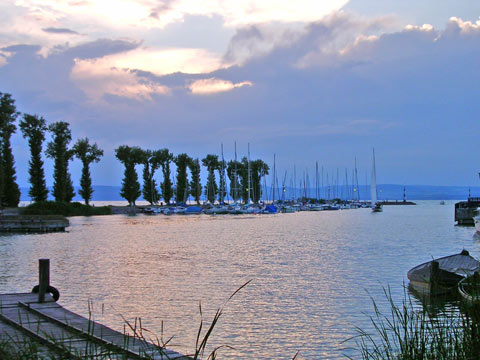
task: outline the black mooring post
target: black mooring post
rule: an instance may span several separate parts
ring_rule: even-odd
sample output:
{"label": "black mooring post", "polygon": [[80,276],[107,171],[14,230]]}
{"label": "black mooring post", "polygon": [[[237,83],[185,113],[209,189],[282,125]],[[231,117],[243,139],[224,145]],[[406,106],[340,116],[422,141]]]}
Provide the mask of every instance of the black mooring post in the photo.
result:
{"label": "black mooring post", "polygon": [[45,294],[50,284],[50,260],[48,259],[39,259],[39,283],[38,302],[40,303],[44,302],[45,298]]}

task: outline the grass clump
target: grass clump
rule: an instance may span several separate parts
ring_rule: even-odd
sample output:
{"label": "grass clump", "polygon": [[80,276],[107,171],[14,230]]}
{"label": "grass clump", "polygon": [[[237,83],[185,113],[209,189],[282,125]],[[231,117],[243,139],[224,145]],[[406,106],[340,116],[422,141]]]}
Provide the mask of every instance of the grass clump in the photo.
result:
{"label": "grass clump", "polygon": [[[382,360],[386,359],[399,360],[467,360],[480,359],[480,310],[479,306],[457,307],[452,306],[442,308],[433,313],[429,312],[428,306],[415,304],[410,294],[405,293],[401,304],[397,305],[393,300],[391,292],[389,288],[384,292],[388,302],[389,310],[386,314],[381,312],[374,299],[372,299],[374,311],[369,317],[373,330],[369,331],[360,328],[356,329],[357,335],[346,342],[355,341],[357,354],[356,359]],[[354,357],[347,356],[350,360]]]}
{"label": "grass clump", "polygon": [[52,215],[75,216],[109,215],[113,212],[109,206],[98,207],[94,207],[76,202],[71,203],[50,201],[44,202],[36,202],[29,205],[21,209],[21,215]]}

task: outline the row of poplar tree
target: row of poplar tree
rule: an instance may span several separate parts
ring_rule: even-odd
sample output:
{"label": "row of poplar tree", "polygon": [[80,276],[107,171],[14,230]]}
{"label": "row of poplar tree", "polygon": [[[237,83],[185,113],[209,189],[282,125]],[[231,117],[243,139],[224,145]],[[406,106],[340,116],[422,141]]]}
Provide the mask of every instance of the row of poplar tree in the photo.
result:
{"label": "row of poplar tree", "polygon": [[[209,202],[214,203],[217,199],[221,204],[228,196],[235,201],[242,200],[246,203],[249,199],[256,203],[260,200],[262,191],[261,178],[269,173],[269,166],[261,160],[250,161],[244,156],[241,161],[233,160],[227,162],[219,159],[218,155],[210,154],[201,160],[191,157],[184,153],[174,156],[167,148],[154,151],[123,145],[115,150],[117,159],[125,165],[125,171],[120,194],[132,205],[143,194],[144,199],[153,204],[158,203],[161,198],[168,204],[174,199],[178,203],[185,203],[190,195],[199,205],[203,190]],[[42,159],[43,145],[47,133],[51,133],[51,141],[47,143],[45,155],[54,161],[53,185],[52,194],[57,202],[71,202],[75,195],[74,187],[68,168],[69,162],[76,157],[83,163],[79,193],[87,205],[92,198],[93,190],[90,172],[90,165],[101,160],[103,152],[96,143],[91,144],[88,138],[78,139],[73,146],[69,147],[72,137],[69,123],[61,121],[47,124],[44,118],[38,115],[22,114],[16,110],[15,101],[10,94],[0,92],[0,206],[17,207],[20,199],[20,190],[16,180],[15,163],[11,145],[11,136],[17,131],[16,120],[21,118],[18,124],[24,138],[28,140],[31,155],[29,163],[29,195],[33,202],[47,201],[49,192],[45,179],[44,164]],[[136,165],[143,165],[143,187],[141,190],[136,169]],[[201,164],[206,168],[208,173],[206,186],[201,185]],[[158,189],[155,177],[155,172],[162,168],[163,181]],[[175,187],[171,178],[171,163],[176,165],[176,182]],[[225,172],[230,182],[230,189],[227,195]]]}
{"label": "row of poplar tree", "polygon": [[[133,147],[122,145],[115,150],[117,159],[123,163],[125,167],[121,190],[121,196],[127,200],[132,206],[141,194],[144,199],[152,204],[158,203],[161,198],[168,204],[175,198],[176,204],[185,203],[190,196],[199,204],[203,191],[208,201],[213,204],[217,199],[220,204],[227,198],[237,201],[241,199],[244,203],[250,200],[258,204],[262,193],[261,178],[269,174],[269,166],[261,160],[250,161],[244,156],[241,161],[233,160],[226,162],[217,155],[211,154],[206,155],[200,162],[199,158],[193,158],[185,153],[175,156],[167,149],[153,150],[145,150],[138,147]],[[206,186],[202,187],[201,180],[201,164],[206,168],[208,173]],[[136,170],[136,165],[143,165],[143,187],[141,188]],[[155,172],[161,168],[163,180],[158,187],[155,177]],[[171,163],[176,165],[176,185],[171,179]],[[230,182],[229,193],[227,190],[225,172]]]}
{"label": "row of poplar tree", "polygon": [[28,168],[30,186],[29,193],[30,198],[35,202],[47,201],[49,191],[46,184],[43,159],[42,161],[43,144],[46,138],[46,133],[50,133],[52,138],[47,144],[45,155],[54,161],[53,185],[52,194],[56,201],[63,202],[71,202],[75,194],[71,176],[68,170],[69,161],[75,157],[79,159],[83,164],[79,193],[87,205],[92,197],[93,191],[90,173],[90,164],[98,162],[103,155],[103,151],[95,144],[90,144],[88,138],[80,139],[69,149],[69,145],[72,139],[71,131],[67,122],[55,122],[48,125],[43,117],[37,115],[23,114],[17,111],[15,101],[10,94],[0,92],[0,206],[17,207],[20,200],[20,190],[16,180],[15,164],[10,139],[17,129],[16,120],[21,117],[19,124],[23,137],[27,139],[31,155]]}

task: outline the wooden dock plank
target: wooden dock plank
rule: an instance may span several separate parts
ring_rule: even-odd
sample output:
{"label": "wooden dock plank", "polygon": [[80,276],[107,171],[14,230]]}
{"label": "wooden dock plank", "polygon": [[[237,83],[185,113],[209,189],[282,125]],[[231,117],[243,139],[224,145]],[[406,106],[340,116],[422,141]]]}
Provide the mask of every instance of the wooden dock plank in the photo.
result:
{"label": "wooden dock plank", "polygon": [[40,353],[50,354],[49,349],[54,349],[60,353],[65,354],[69,353],[74,357],[94,359],[139,359],[147,357],[151,359],[161,360],[174,359],[190,359],[184,355],[171,350],[164,349],[142,339],[118,332],[106,326],[85,318],[64,308],[55,302],[50,294],[45,294],[45,303],[38,303],[38,294],[25,293],[17,294],[0,294],[0,338],[5,337],[11,339],[13,345],[20,349],[33,341],[40,341]]}

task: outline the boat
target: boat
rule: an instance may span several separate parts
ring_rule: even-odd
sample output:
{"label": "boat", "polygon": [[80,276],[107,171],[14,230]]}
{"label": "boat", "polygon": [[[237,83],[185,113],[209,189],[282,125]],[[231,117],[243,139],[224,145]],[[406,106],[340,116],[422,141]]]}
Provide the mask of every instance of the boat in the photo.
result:
{"label": "boat", "polygon": [[203,208],[196,206],[189,206],[184,210],[183,214],[188,215],[192,215],[201,214],[203,210]]}
{"label": "boat", "polygon": [[456,287],[459,282],[480,267],[480,262],[471,256],[467,250],[462,250],[461,253],[440,258],[429,261],[414,267],[407,272],[407,276],[413,288],[420,293],[427,294],[443,294],[449,292]]}
{"label": "boat", "polygon": [[204,211],[205,214],[213,215],[222,214],[228,214],[229,212],[228,207],[225,205],[219,205],[217,206],[213,206],[206,209]]}
{"label": "boat", "polygon": [[443,200],[441,200],[440,203],[440,205],[445,205],[445,201]]}
{"label": "boat", "polygon": [[377,191],[376,178],[375,154],[375,151],[373,148],[373,164],[372,169],[371,184],[371,194],[372,202],[371,200],[372,208],[371,206],[372,212],[382,212],[383,210],[382,204],[378,201]]}
{"label": "boat", "polygon": [[477,208],[476,212],[476,216],[473,219],[476,231],[477,234],[480,235],[480,208]]}
{"label": "boat", "polygon": [[155,206],[151,206],[151,207],[144,208],[143,211],[144,214],[152,215],[161,214],[163,209],[159,207]]}
{"label": "boat", "polygon": [[478,271],[476,271],[472,274],[463,279],[458,283],[458,291],[463,301],[469,305],[476,305],[480,304],[480,275]]}

